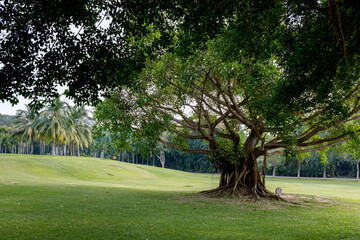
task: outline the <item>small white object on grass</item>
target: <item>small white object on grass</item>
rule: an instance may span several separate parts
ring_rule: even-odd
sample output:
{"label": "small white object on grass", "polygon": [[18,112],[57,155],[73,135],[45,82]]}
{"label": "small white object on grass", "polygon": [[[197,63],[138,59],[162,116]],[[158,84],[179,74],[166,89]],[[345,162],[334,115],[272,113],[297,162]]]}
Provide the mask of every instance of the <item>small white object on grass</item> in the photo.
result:
{"label": "small white object on grass", "polygon": [[275,193],[276,193],[278,197],[280,197],[282,193],[282,189],[279,187],[277,187],[275,191]]}

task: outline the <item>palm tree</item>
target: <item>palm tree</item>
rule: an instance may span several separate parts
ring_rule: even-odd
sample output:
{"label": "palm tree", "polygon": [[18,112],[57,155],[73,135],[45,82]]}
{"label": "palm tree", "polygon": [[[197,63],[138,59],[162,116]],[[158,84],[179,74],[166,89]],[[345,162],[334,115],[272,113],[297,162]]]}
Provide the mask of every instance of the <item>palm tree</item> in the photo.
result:
{"label": "palm tree", "polygon": [[72,121],[71,130],[70,144],[71,144],[73,148],[75,143],[76,144],[77,150],[77,155],[80,156],[80,147],[82,150],[84,146],[88,147],[92,140],[91,127],[91,123],[88,115],[88,111],[86,110],[84,106],[76,107],[70,107],[69,105],[69,110],[71,121]]}
{"label": "palm tree", "polygon": [[[7,144],[9,143],[9,139],[11,134],[10,132],[10,128],[5,126],[1,126],[0,129],[0,153],[6,153],[7,151]],[[4,144],[4,148],[2,147]]]}
{"label": "palm tree", "polygon": [[40,119],[36,127],[39,131],[39,135],[40,135],[43,141],[52,141],[52,149],[51,154],[54,155],[56,154],[55,147],[56,149],[56,143],[66,143],[67,139],[69,139],[71,135],[71,128],[72,122],[68,110],[68,104],[64,102],[58,98],[47,108],[41,112]]}
{"label": "palm tree", "polygon": [[36,136],[36,133],[35,128],[39,118],[37,113],[27,105],[25,110],[17,110],[17,112],[15,116],[14,125],[14,129],[13,136],[15,137],[19,137],[20,141],[28,142],[29,140],[31,143],[31,149],[30,154],[34,154],[34,140]]}

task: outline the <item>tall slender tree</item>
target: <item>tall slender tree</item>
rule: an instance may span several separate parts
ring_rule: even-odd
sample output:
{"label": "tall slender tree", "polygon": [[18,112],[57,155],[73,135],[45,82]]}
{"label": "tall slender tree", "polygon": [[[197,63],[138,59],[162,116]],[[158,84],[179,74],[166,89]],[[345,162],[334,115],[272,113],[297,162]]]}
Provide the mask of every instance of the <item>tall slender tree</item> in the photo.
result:
{"label": "tall slender tree", "polygon": [[71,122],[71,133],[69,138],[69,142],[74,148],[73,144],[75,143],[77,148],[77,155],[80,156],[80,151],[84,146],[87,147],[89,146],[92,140],[91,125],[92,125],[88,115],[88,112],[84,106],[76,107],[72,107],[70,106],[68,107],[69,111],[69,115]]}
{"label": "tall slender tree", "polygon": [[36,127],[37,124],[39,120],[39,117],[37,113],[27,105],[25,110],[17,110],[17,113],[15,117],[14,124],[14,129],[13,136],[18,136],[21,142],[29,142],[30,140],[31,146],[30,154],[34,154],[34,141],[37,136]]}
{"label": "tall slender tree", "polygon": [[9,127],[4,126],[0,127],[0,153],[6,153],[7,151],[7,146],[9,142],[10,134],[11,136],[10,129],[11,131],[10,127]]}
{"label": "tall slender tree", "polygon": [[52,141],[52,149],[51,154],[56,156],[56,143],[65,143],[71,136],[71,130],[72,132],[71,123],[71,119],[67,110],[67,106],[68,104],[62,101],[57,97],[52,104],[40,113],[40,119],[36,126],[43,141]]}

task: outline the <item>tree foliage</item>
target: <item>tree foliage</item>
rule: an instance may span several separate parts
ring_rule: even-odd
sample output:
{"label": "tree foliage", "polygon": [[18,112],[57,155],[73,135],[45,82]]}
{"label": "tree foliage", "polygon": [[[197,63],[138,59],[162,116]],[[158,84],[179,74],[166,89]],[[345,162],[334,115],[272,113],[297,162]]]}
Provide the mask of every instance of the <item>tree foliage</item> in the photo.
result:
{"label": "tree foliage", "polygon": [[18,110],[13,122],[12,139],[13,139],[21,143],[31,143],[31,149],[30,154],[34,154],[34,142],[39,141],[40,148],[42,143],[52,143],[52,154],[55,155],[56,145],[60,145],[64,144],[64,151],[66,154],[66,145],[70,146],[69,154],[74,155],[75,147],[80,156],[80,151],[84,146],[88,147],[92,142],[91,126],[92,124],[88,116],[88,113],[85,107],[72,107],[58,98],[53,101],[52,105],[44,109],[39,113],[27,106],[27,110]]}
{"label": "tree foliage", "polygon": [[[278,87],[277,96],[273,100],[277,111],[269,111],[267,115],[273,115],[277,112],[284,113],[285,109],[296,111],[329,102],[333,114],[346,114],[346,107],[338,102],[342,93],[334,94],[334,89],[349,89],[354,83],[358,69],[359,41],[358,27],[360,4],[355,0],[339,1],[332,0],[314,1],[303,0],[295,1],[256,1],[204,0],[195,2],[187,0],[165,1],[103,1],[91,0],[81,1],[17,0],[15,1],[2,1],[0,6],[1,24],[0,53],[2,85],[0,99],[17,103],[17,93],[33,99],[33,105],[46,98],[56,96],[55,84],[68,85],[67,94],[79,101],[97,103],[99,94],[107,95],[107,90],[120,85],[133,85],[137,74],[143,68],[147,58],[156,56],[159,52],[164,50],[173,52],[181,56],[187,56],[197,49],[206,50],[206,42],[220,34],[227,35],[224,45],[223,58],[235,58],[239,52],[246,52],[255,58],[268,58],[275,53],[278,63],[285,72],[285,80]],[[279,114],[277,121],[285,121],[286,115]],[[156,31],[156,38],[147,38]]]}
{"label": "tree foliage", "polygon": [[8,146],[9,148],[11,135],[10,127],[5,126],[1,126],[0,129],[0,152],[2,153],[6,153],[8,150]]}
{"label": "tree foliage", "polygon": [[39,136],[36,133],[36,129],[39,119],[40,121],[39,117],[34,110],[27,106],[27,110],[18,110],[14,121],[14,129],[12,134],[14,138],[15,137],[16,137],[22,141],[27,142],[31,141],[31,151],[30,155],[34,153],[34,139]]}
{"label": "tree foliage", "polygon": [[[178,51],[185,55],[192,47],[204,47],[205,40],[219,32],[220,28],[232,14],[233,10],[229,8],[230,1],[215,1],[211,0],[197,3],[188,0],[172,1],[100,1],[96,0],[76,1],[52,1],[48,0],[14,1],[1,1],[0,10],[1,21],[0,28],[1,32],[0,45],[1,78],[2,82],[0,100],[9,100],[13,103],[17,102],[17,93],[32,100],[32,105],[37,106],[45,100],[58,96],[55,88],[56,84],[68,86],[67,95],[78,101],[96,103],[100,95],[106,95],[107,90],[122,84],[132,85],[134,76],[143,67],[146,57],[151,56],[157,51],[171,45],[175,37],[180,39]],[[162,33],[159,37],[150,42],[143,39],[153,29]],[[213,8],[215,3],[218,8]]]}

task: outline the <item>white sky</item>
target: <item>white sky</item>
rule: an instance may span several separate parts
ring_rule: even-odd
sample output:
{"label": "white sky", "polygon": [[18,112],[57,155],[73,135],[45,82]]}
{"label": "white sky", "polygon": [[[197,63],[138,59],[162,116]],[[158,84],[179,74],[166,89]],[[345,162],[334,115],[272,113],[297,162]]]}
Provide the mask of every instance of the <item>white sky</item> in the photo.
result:
{"label": "white sky", "polygon": [[[0,114],[11,115],[15,115],[17,110],[26,110],[26,106],[24,106],[32,101],[30,100],[24,99],[24,98],[20,96],[19,98],[18,96],[19,102],[17,105],[12,106],[10,102],[8,102],[0,103]],[[73,106],[74,105],[73,101],[72,101],[68,99],[63,96],[61,96],[60,100],[67,102],[71,105]]]}
{"label": "white sky", "polygon": [[[27,99],[26,99],[21,96],[18,97],[19,103],[16,105],[12,106],[10,102],[3,102],[5,103],[0,102],[0,114],[11,115],[15,115],[17,110],[26,110],[26,106],[24,106],[32,101]],[[74,102],[71,100],[64,97],[66,96],[61,96],[60,98],[61,100],[66,102],[73,106],[74,106]],[[64,94],[63,93],[66,88],[67,87],[62,87],[58,86],[57,89],[60,94]],[[94,109],[91,107],[87,107],[85,108],[91,111]],[[88,115],[92,116],[92,114],[90,114]]]}
{"label": "white sky", "polygon": [[25,104],[27,104],[31,101],[29,100],[27,100],[22,97],[18,97],[20,103],[14,106],[11,105],[10,102],[3,102],[5,103],[0,102],[0,112],[1,114],[10,115],[14,115],[16,114],[16,110],[20,109],[24,110],[26,109]]}

